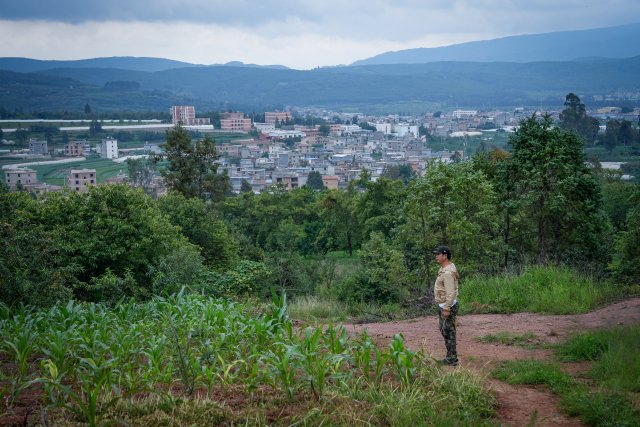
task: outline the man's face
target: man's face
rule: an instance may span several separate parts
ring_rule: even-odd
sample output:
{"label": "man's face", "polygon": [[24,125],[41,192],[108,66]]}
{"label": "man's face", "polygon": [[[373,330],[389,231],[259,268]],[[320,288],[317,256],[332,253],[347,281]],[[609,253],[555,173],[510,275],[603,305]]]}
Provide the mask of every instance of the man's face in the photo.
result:
{"label": "man's face", "polygon": [[435,254],[435,259],[438,264],[442,264],[444,262],[448,259],[446,254],[438,253]]}

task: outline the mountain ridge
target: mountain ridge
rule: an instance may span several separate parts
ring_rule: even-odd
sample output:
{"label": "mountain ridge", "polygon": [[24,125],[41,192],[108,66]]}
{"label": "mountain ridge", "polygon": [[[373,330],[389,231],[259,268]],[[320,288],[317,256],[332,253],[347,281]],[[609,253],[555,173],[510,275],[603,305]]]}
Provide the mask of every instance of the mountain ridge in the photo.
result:
{"label": "mountain ridge", "polygon": [[[448,61],[492,62],[496,61],[515,62],[529,62],[571,60],[582,57],[599,56],[609,58],[622,58],[640,55],[640,46],[634,41],[640,39],[640,23],[583,30],[561,31],[556,32],[510,36],[487,40],[479,40],[432,48],[417,48],[386,52],[364,59],[353,62],[350,66],[422,63]],[[606,50],[608,55],[601,54]]]}
{"label": "mountain ridge", "polygon": [[99,68],[60,68],[31,73],[0,71],[0,106],[6,110],[19,109],[30,111],[81,111],[88,102],[94,111],[166,111],[170,105],[195,105],[197,109],[213,110],[242,109],[246,111],[259,111],[263,108],[282,108],[286,106],[320,106],[324,108],[356,108],[363,111],[372,109],[396,112],[405,106],[426,111],[430,108],[513,106],[561,106],[567,93],[574,92],[587,104],[610,95],[615,96],[631,94],[632,105],[640,104],[640,56],[631,58],[615,59],[592,58],[579,61],[515,63],[507,62],[435,62],[423,64],[370,65],[302,70],[220,66],[177,68],[152,72]]}

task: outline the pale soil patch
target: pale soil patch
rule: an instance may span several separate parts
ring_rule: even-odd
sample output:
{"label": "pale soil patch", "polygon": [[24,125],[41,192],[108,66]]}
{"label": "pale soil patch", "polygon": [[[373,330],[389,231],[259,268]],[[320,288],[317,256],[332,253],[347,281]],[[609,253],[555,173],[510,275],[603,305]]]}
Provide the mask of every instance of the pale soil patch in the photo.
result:
{"label": "pale soil patch", "polygon": [[[640,323],[640,297],[618,302],[586,314],[570,315],[544,315],[529,313],[520,313],[507,315],[489,314],[458,316],[457,327],[458,351],[462,367],[476,370],[485,375],[500,361],[526,359],[551,360],[553,354],[551,350],[543,348],[528,348],[491,343],[476,342],[476,338],[503,332],[519,335],[532,332],[541,343],[555,344],[564,341],[572,332],[610,328],[622,325],[632,325]],[[535,426],[581,426],[578,418],[570,418],[562,414],[557,407],[558,398],[544,387],[514,386],[495,380],[490,380],[489,385],[496,395],[499,404],[498,415],[500,423],[515,426],[526,425],[535,418]],[[424,353],[440,360],[445,356],[444,342],[439,332],[435,315],[410,320],[356,325],[346,325],[348,332],[360,332],[366,329],[374,340],[386,346],[396,333],[402,333],[408,347],[415,350],[422,349]],[[583,365],[566,364],[567,372],[580,375],[585,369]]]}

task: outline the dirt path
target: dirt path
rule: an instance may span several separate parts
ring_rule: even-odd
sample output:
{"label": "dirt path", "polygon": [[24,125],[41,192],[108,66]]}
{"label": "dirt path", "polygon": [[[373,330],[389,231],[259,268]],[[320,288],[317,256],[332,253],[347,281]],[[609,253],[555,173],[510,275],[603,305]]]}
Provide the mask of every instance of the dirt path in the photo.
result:
{"label": "dirt path", "polygon": [[[472,315],[458,316],[457,327],[458,352],[461,360],[461,366],[487,374],[496,363],[504,360],[533,359],[547,360],[553,357],[550,350],[537,348],[529,349],[517,346],[509,346],[476,342],[476,338],[501,332],[516,334],[533,333],[541,343],[557,343],[566,339],[570,333],[583,330],[600,329],[623,325],[640,324],[640,297],[619,302],[589,313],[577,315],[543,315],[527,313],[521,313],[509,315]],[[562,414],[557,407],[558,398],[543,387],[521,386],[512,386],[496,380],[489,380],[490,387],[494,390],[499,404],[498,415],[500,422],[513,426],[524,426],[535,418],[535,426],[581,426],[580,421],[576,418],[570,418]],[[405,321],[356,325],[346,325],[349,331],[359,332],[365,329],[376,341],[386,345],[396,333],[402,333],[408,346],[413,349],[420,349],[437,359],[442,359],[445,354],[444,343],[437,327],[437,320],[433,315]],[[580,369],[575,366],[567,366],[568,370]]]}

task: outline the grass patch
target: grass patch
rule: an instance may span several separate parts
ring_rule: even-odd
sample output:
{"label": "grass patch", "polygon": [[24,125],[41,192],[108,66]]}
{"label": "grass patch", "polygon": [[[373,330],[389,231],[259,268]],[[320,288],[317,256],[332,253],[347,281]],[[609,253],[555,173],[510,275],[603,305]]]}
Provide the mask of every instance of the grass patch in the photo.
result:
{"label": "grass patch", "polygon": [[528,312],[555,314],[567,314],[584,313],[589,311],[606,301],[621,294],[617,288],[600,284],[589,278],[585,278],[566,268],[537,266],[526,268],[521,275],[505,275],[490,277],[471,277],[464,281],[461,293],[469,304],[462,304],[461,309],[463,315],[470,312],[483,313],[505,313]]}
{"label": "grass patch", "polygon": [[324,299],[314,296],[302,296],[294,299],[292,303],[288,306],[289,314],[293,319],[309,321],[343,321],[348,316],[347,308],[341,303],[337,301],[328,299]]}
{"label": "grass patch", "polygon": [[640,358],[636,352],[640,347],[640,325],[620,327],[614,329],[586,332],[573,335],[564,343],[558,346],[557,352],[562,361],[581,361],[588,360],[595,361],[588,374],[601,385],[616,390],[624,392],[640,392]]}
{"label": "grass patch", "polygon": [[468,370],[462,369],[443,369],[434,365],[424,365],[421,369],[417,380],[409,386],[403,388],[387,383],[380,387],[370,387],[363,384],[362,388],[358,387],[343,390],[352,400],[364,402],[373,408],[370,416],[366,418],[359,417],[357,424],[376,425],[400,426],[421,425],[452,425],[452,420],[456,420],[455,425],[496,425],[491,418],[495,415],[496,402],[494,396],[484,387],[485,379]]}
{"label": "grass patch", "polygon": [[518,360],[504,362],[491,373],[495,378],[510,384],[522,384],[545,385],[557,394],[572,387],[573,381],[569,375],[563,372],[559,366],[535,360]]}
{"label": "grass patch", "polygon": [[476,342],[489,343],[493,343],[510,346],[518,346],[532,348],[540,345],[540,340],[536,335],[530,332],[523,334],[515,334],[508,332],[500,332],[496,334],[490,334],[475,338]]}
{"label": "grass patch", "polygon": [[556,364],[551,364],[535,360],[504,362],[492,372],[493,377],[511,384],[521,384],[544,385],[561,398],[560,406],[569,416],[579,416],[584,423],[591,426],[627,426],[640,425],[640,415],[625,394],[618,391],[601,388],[593,391],[583,384],[576,381]]}

